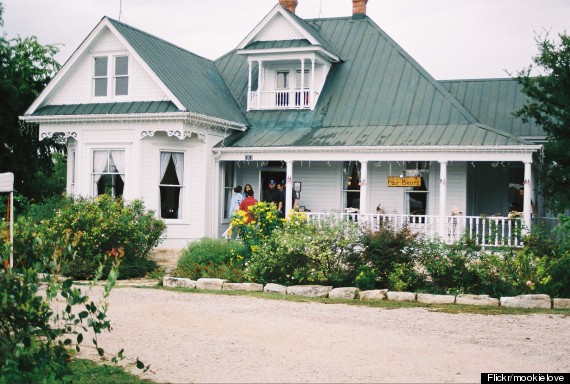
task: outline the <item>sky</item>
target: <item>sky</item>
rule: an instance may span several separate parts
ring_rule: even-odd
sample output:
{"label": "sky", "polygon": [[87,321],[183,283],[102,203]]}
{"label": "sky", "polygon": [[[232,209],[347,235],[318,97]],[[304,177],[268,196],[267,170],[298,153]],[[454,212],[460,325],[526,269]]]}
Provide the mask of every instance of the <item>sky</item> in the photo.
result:
{"label": "sky", "polygon": [[[538,53],[536,38],[546,34],[555,41],[560,33],[570,33],[570,0],[368,0],[367,14],[424,68],[438,80],[507,77],[532,64],[532,57]],[[9,37],[36,35],[42,44],[53,44],[59,47],[58,61],[63,64],[104,16],[112,17],[209,59],[214,60],[236,47],[276,4],[279,0],[0,0],[4,7],[4,27],[0,30]],[[353,0],[300,0],[295,14],[303,18],[351,16]]]}

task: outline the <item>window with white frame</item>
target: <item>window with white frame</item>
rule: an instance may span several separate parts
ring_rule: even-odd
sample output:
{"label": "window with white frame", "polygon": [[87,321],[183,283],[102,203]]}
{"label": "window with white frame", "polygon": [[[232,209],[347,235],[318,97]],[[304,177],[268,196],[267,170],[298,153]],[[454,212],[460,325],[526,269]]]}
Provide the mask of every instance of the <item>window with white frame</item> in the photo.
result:
{"label": "window with white frame", "polygon": [[128,56],[116,56],[115,59],[114,73],[115,83],[115,95],[118,96],[128,95]]}
{"label": "window with white frame", "polygon": [[279,70],[281,71],[277,71],[277,80],[276,89],[277,89],[275,102],[277,107],[285,107],[289,106],[289,71],[285,71]]}
{"label": "window with white frame", "polygon": [[103,194],[108,194],[115,197],[119,197],[123,195],[125,180],[125,151],[113,149],[111,150],[93,150],[93,157],[92,177],[93,183],[93,196],[97,196]]}
{"label": "window with white frame", "polygon": [[76,174],[75,176],[76,168],[76,151],[74,150],[69,152],[68,159],[69,166],[70,170],[70,176],[69,178],[70,182],[70,186],[69,195],[74,196],[75,194]]}
{"label": "window with white frame", "polygon": [[180,152],[160,151],[160,181],[159,185],[160,195],[160,217],[166,219],[182,219],[181,213],[184,182],[184,153]]}
{"label": "window with white frame", "polygon": [[94,96],[97,97],[107,96],[108,90],[107,91],[108,83],[108,57],[104,56],[105,57],[94,57]]}
{"label": "window with white frame", "polygon": [[429,163],[425,162],[407,162],[405,171],[404,172],[404,176],[413,177],[421,177],[421,186],[406,187],[405,194],[406,192],[406,197],[405,201],[406,205],[405,209],[407,214],[414,215],[426,215],[428,211],[429,181]]}
{"label": "window with white frame", "polygon": [[296,90],[295,95],[295,106],[298,107],[300,106],[305,107],[309,105],[309,96],[310,92],[309,91],[310,87],[309,80],[309,70],[305,68],[303,79],[301,76],[301,70],[296,70],[295,77],[295,86]]}
{"label": "window with white frame", "polygon": [[360,209],[360,163],[355,161],[345,162],[343,169],[343,187],[344,209]]}
{"label": "window with white frame", "polygon": [[276,88],[279,89],[288,89],[289,87],[289,71],[287,70],[278,70],[277,73],[277,83]]}
{"label": "window with white frame", "polygon": [[[129,74],[129,63],[128,56],[122,55],[124,56],[114,56],[111,61],[108,56],[99,56],[94,58],[94,97],[105,97],[111,94],[115,96],[123,96],[128,95]],[[112,89],[110,91],[109,74],[113,73],[113,81],[111,85]]]}

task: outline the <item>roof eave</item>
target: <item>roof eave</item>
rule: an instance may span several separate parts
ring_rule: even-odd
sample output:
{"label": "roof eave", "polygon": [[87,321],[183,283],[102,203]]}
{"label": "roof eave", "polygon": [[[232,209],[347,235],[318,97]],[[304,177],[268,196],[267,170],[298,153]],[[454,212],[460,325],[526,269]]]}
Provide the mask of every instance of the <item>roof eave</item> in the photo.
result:
{"label": "roof eave", "polygon": [[246,56],[261,55],[274,55],[286,53],[319,53],[323,56],[327,58],[332,62],[338,62],[342,59],[340,57],[327,50],[321,46],[310,46],[308,47],[280,48],[264,49],[246,50],[248,49],[240,49],[236,51],[237,54]]}
{"label": "roof eave", "polygon": [[245,124],[191,112],[171,112],[167,113],[143,113],[121,114],[103,114],[81,115],[64,115],[34,116],[28,115],[18,117],[23,121],[31,123],[46,124],[71,123],[78,122],[107,122],[111,121],[115,122],[119,121],[124,122],[151,121],[167,121],[198,122],[203,123],[218,127],[232,129],[238,131],[244,131],[248,128]]}

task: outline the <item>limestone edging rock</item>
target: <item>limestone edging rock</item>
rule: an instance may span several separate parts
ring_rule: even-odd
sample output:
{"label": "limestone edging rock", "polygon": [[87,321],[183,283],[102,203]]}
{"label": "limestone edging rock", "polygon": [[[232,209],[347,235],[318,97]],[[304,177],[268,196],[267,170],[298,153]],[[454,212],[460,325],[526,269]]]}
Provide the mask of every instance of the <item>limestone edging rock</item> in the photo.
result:
{"label": "limestone edging rock", "polygon": [[311,285],[297,285],[293,286],[287,287],[287,295],[292,295],[308,297],[317,297],[324,298],[328,297],[328,293],[332,290],[333,286]]}

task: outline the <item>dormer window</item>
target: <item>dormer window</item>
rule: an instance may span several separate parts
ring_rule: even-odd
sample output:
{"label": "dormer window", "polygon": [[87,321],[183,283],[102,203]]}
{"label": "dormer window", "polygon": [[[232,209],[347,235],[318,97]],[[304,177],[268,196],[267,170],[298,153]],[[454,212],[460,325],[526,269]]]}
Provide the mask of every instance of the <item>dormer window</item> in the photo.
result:
{"label": "dormer window", "polygon": [[124,95],[128,95],[128,56],[119,56],[115,58],[115,95],[120,96]]}
{"label": "dormer window", "polygon": [[[128,95],[128,56],[113,56],[110,61],[108,56],[100,56],[94,58],[94,97],[106,97],[110,94],[117,96],[124,96]],[[113,81],[111,85],[112,89],[109,89],[109,73],[113,73]]]}
{"label": "dormer window", "polygon": [[95,57],[94,62],[94,93],[95,97],[107,96],[107,84],[108,80],[107,76],[108,62],[108,57]]}
{"label": "dormer window", "polygon": [[288,89],[289,87],[289,80],[288,82],[289,75],[289,71],[277,71],[277,89]]}

